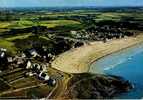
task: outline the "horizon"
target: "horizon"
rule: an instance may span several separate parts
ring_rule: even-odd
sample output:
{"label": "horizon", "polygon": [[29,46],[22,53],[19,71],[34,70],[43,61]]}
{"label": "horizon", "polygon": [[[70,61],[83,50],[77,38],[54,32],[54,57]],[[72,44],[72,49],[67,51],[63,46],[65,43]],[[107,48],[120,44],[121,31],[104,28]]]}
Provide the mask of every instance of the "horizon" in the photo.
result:
{"label": "horizon", "polygon": [[60,7],[52,6],[53,7],[40,6],[36,7],[38,6],[35,6],[31,7],[0,7],[1,8],[96,8],[94,9],[98,8],[96,9],[101,8],[143,8],[143,6],[69,6],[71,7],[67,6],[58,6]]}
{"label": "horizon", "polygon": [[17,7],[21,8],[25,8],[40,7],[61,7],[59,8],[64,7],[139,7],[143,6],[143,1],[137,0],[126,0],[122,1],[118,0],[76,0],[78,1],[70,0],[52,0],[54,1],[48,0],[0,0],[0,8],[17,8]]}

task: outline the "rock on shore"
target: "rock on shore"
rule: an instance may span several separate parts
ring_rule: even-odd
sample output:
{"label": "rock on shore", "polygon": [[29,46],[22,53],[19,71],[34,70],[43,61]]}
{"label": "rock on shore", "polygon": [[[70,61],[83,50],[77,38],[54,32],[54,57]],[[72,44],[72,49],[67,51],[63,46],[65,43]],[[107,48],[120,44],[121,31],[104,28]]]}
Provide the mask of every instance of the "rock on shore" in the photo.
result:
{"label": "rock on shore", "polygon": [[96,74],[96,75],[94,74],[84,73],[82,74],[78,74],[74,75],[72,79],[69,81],[66,93],[63,96],[64,98],[69,99],[69,98],[71,99],[75,98],[82,99],[107,99],[112,98],[120,94],[121,93],[127,92],[133,88],[132,84],[128,81],[127,81],[122,78],[117,76],[107,75],[102,75]]}

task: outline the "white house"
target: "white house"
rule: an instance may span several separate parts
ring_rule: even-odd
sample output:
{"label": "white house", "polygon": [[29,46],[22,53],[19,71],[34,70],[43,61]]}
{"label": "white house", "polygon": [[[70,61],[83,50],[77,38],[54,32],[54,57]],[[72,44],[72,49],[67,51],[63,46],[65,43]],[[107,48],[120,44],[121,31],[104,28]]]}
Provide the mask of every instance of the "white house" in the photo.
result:
{"label": "white house", "polygon": [[8,49],[0,48],[0,51],[2,51],[6,52],[7,50]]}
{"label": "white house", "polygon": [[13,62],[13,58],[11,57],[7,57],[8,62],[11,63]]}
{"label": "white house", "polygon": [[46,81],[48,81],[50,78],[50,76],[43,72],[42,71],[39,75],[40,78]]}
{"label": "white house", "polygon": [[1,52],[0,55],[1,58],[4,58],[5,56],[5,52]]}
{"label": "white house", "polygon": [[30,61],[28,61],[27,64],[26,69],[28,69],[32,68],[32,65]]}

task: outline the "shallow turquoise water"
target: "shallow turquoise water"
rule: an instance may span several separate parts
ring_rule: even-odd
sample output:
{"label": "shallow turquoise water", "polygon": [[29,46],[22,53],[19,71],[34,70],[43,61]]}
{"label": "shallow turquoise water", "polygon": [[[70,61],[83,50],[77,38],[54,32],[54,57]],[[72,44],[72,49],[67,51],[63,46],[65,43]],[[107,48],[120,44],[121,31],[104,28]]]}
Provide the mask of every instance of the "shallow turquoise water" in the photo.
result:
{"label": "shallow turquoise water", "polygon": [[133,99],[139,99],[143,97],[143,44],[140,44],[131,48],[126,49],[117,53],[115,53],[111,55],[105,57],[99,60],[91,65],[90,72],[97,73],[103,73],[110,74],[114,75],[121,76],[128,80],[132,83],[134,84],[135,88],[131,91],[127,93],[123,94],[116,98]]}

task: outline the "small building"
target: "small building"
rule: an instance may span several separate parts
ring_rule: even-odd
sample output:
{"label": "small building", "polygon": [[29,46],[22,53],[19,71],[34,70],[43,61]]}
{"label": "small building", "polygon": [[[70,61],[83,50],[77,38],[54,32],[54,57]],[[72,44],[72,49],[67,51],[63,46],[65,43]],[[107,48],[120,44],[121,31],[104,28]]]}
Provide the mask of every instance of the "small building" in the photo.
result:
{"label": "small building", "polygon": [[21,55],[22,58],[25,58],[26,56],[23,52]]}
{"label": "small building", "polygon": [[46,72],[47,70],[47,66],[43,64],[41,67],[42,67],[42,71]]}
{"label": "small building", "polygon": [[47,73],[41,72],[38,77],[42,80],[44,80],[48,85],[55,86],[56,82],[56,80],[51,78],[50,77]]}
{"label": "small building", "polygon": [[30,62],[32,61],[28,61],[26,65],[26,69],[30,69],[32,71],[37,73],[38,75],[41,71],[46,72],[47,70],[47,65],[43,64],[33,63]]}
{"label": "small building", "polygon": [[8,59],[7,61],[6,49],[0,48],[0,66],[1,66],[0,70],[2,70],[7,69]]}
{"label": "small building", "polygon": [[6,56],[5,52],[1,52],[0,54],[0,58],[4,58]]}
{"label": "small building", "polygon": [[47,81],[46,81],[48,85],[55,86],[56,82],[56,80],[55,79],[51,79],[51,78]]}
{"label": "small building", "polygon": [[48,81],[50,78],[50,76],[43,72],[41,72],[38,76],[39,78],[45,81]]}
{"label": "small building", "polygon": [[0,51],[6,52],[7,50],[8,49],[2,48],[0,48]]}
{"label": "small building", "polygon": [[39,55],[35,49],[31,49],[30,51],[29,49],[29,53],[32,54],[30,55],[34,57],[39,56]]}
{"label": "small building", "polygon": [[71,31],[72,36],[73,35],[76,35],[77,33],[77,31]]}
{"label": "small building", "polygon": [[35,63],[32,65],[32,69],[37,70],[41,70],[41,66],[39,64]]}
{"label": "small building", "polygon": [[6,57],[6,53],[7,49],[1,48],[0,49],[0,58],[5,58]]}
{"label": "small building", "polygon": [[26,67],[26,69],[28,69],[32,68],[32,63],[29,61],[28,60]]}
{"label": "small building", "polygon": [[18,58],[17,60],[17,64],[20,65],[20,64],[24,64],[24,62],[25,62],[23,58]]}
{"label": "small building", "polygon": [[13,58],[11,57],[7,57],[8,63],[12,63],[13,62]]}
{"label": "small building", "polygon": [[40,56],[35,49],[28,49],[24,51],[24,54],[26,54],[22,56],[25,56],[30,58],[31,57],[35,57]]}

